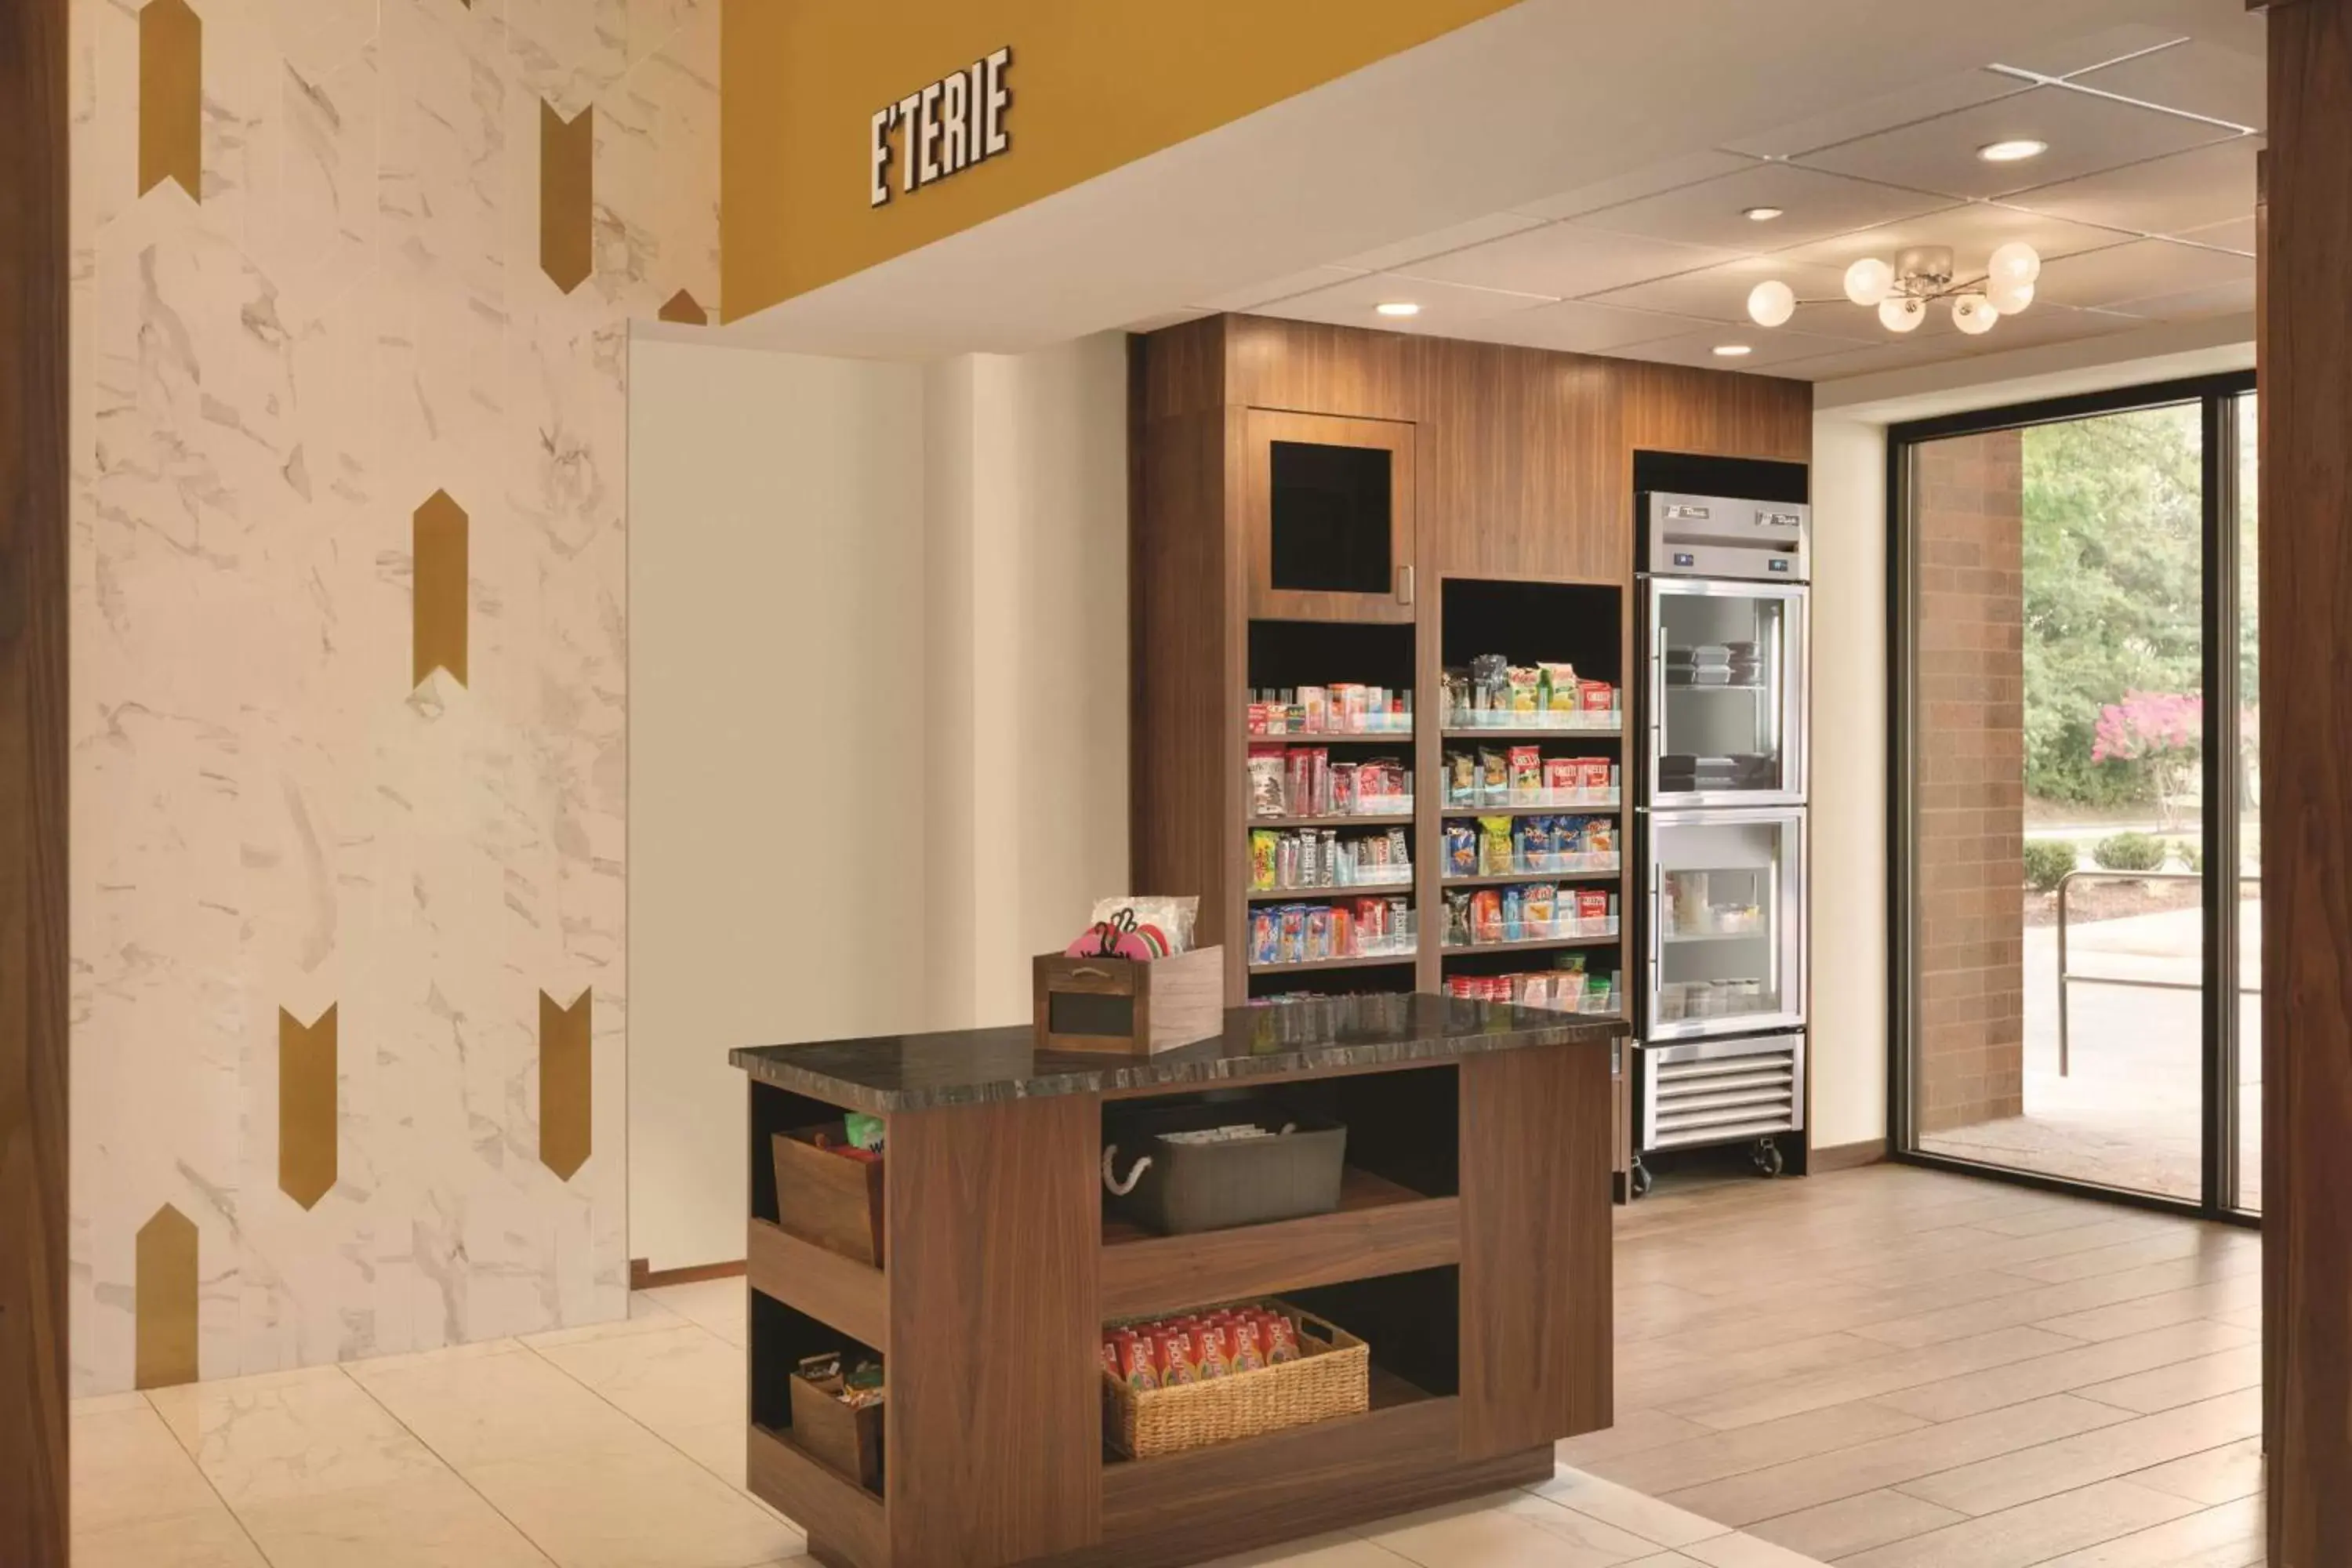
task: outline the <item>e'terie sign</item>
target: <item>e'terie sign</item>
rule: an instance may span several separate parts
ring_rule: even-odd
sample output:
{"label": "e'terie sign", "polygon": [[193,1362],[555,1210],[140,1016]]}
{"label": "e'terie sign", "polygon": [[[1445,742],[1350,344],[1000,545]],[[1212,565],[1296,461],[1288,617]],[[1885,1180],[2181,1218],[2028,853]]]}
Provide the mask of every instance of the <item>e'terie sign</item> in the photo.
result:
{"label": "e'terie sign", "polygon": [[1006,117],[1012,96],[1005,80],[1013,53],[1007,46],[874,113],[870,125],[870,205],[879,208],[891,199],[889,167],[895,158],[899,169],[898,190],[908,195],[1010,149]]}

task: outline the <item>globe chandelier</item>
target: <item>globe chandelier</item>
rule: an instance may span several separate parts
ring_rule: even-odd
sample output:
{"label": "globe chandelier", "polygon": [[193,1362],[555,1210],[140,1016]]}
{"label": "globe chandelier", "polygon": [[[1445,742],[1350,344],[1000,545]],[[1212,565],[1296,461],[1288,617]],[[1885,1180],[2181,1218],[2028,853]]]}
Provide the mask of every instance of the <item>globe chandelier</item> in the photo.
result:
{"label": "globe chandelier", "polygon": [[[1892,261],[1865,256],[1850,266],[1843,278],[1844,297],[1857,306],[1875,310],[1882,326],[1896,334],[1913,331],[1925,321],[1930,304],[1949,300],[1953,323],[1962,332],[1976,336],[1990,331],[2000,317],[2018,314],[2032,303],[2042,264],[2038,252],[2022,241],[2011,241],[1993,250],[1982,274],[1962,278],[1956,269],[1953,250],[1947,247],[1911,247],[1897,252]],[[1798,304],[1827,302],[1799,300],[1787,283],[1775,279],[1758,283],[1748,298],[1748,312],[1755,323],[1770,329],[1787,323]]]}

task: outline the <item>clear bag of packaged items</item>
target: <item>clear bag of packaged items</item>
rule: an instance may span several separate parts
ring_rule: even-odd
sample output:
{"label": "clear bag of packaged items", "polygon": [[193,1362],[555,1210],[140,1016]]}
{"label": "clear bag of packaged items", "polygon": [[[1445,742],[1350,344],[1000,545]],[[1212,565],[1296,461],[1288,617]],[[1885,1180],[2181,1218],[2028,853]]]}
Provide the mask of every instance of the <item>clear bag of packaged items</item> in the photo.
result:
{"label": "clear bag of packaged items", "polygon": [[1251,830],[1251,892],[1265,892],[1327,889],[1408,887],[1413,879],[1407,828],[1396,826],[1371,833],[1344,833],[1339,828],[1309,828],[1283,831],[1263,827]]}
{"label": "clear bag of packaged items", "polygon": [[1498,1003],[1580,1014],[1608,1014],[1615,1011],[1621,994],[1618,973],[1601,973],[1588,970],[1582,953],[1566,955],[1556,967],[1488,975],[1451,975],[1445,981],[1446,994],[1458,999]]}
{"label": "clear bag of packaged items", "polygon": [[1358,957],[1408,957],[1416,951],[1417,921],[1407,896],[1394,895],[1322,903],[1260,904],[1250,910],[1249,963],[1257,966],[1322,962]]}
{"label": "clear bag of packaged items", "polygon": [[1248,750],[1250,816],[1256,818],[1407,816],[1412,811],[1412,773],[1402,760],[1389,756],[1334,762],[1328,748],[1253,743]]}
{"label": "clear bag of packaged items", "polygon": [[1534,941],[1606,940],[1619,934],[1617,894],[1602,889],[1559,889],[1547,881],[1475,889],[1447,889],[1444,947],[1465,948]]}
{"label": "clear bag of packaged items", "polygon": [[1537,744],[1446,750],[1442,776],[1443,805],[1448,808],[1610,805],[1618,804],[1621,777],[1619,764],[1606,757],[1545,757]]}
{"label": "clear bag of packaged items", "polygon": [[1612,873],[1620,868],[1617,822],[1612,817],[1533,814],[1448,818],[1443,828],[1444,877],[1454,879],[1500,876]]}
{"label": "clear bag of packaged items", "polygon": [[1580,678],[1571,664],[1551,660],[1516,666],[1497,653],[1475,657],[1466,667],[1444,671],[1441,723],[1447,729],[1493,728],[1582,730],[1614,730],[1622,721],[1622,690],[1609,682]]}
{"label": "clear bag of packaged items", "polygon": [[1354,683],[1254,690],[1247,710],[1247,732],[1252,735],[1347,735],[1410,733],[1412,727],[1412,693],[1409,690]]}

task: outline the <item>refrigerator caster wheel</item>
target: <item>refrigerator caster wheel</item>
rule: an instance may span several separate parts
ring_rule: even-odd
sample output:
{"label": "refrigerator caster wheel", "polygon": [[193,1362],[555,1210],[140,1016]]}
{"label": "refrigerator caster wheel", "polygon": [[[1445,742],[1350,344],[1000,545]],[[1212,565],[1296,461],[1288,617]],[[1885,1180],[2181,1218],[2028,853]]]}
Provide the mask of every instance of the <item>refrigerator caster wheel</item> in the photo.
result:
{"label": "refrigerator caster wheel", "polygon": [[1759,1139],[1753,1156],[1754,1163],[1759,1173],[1768,1179],[1776,1178],[1782,1174],[1785,1169],[1785,1158],[1771,1137]]}
{"label": "refrigerator caster wheel", "polygon": [[1636,1161],[1631,1169],[1629,1189],[1633,1197],[1637,1200],[1648,1195],[1654,1185],[1654,1173],[1644,1165]]}

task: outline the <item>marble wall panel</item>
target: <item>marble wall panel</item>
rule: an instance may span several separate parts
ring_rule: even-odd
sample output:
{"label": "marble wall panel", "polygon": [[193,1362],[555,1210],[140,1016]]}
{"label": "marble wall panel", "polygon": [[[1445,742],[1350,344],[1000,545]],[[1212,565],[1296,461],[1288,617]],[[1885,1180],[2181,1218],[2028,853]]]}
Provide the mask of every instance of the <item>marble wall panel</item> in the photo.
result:
{"label": "marble wall panel", "polygon": [[[166,1209],[172,1289],[184,1294],[193,1240],[193,1370],[206,1378],[277,1370],[607,1319],[625,1310],[626,331],[681,289],[717,303],[717,5],[691,0],[184,0],[202,27],[198,190],[141,182],[142,0],[74,0],[73,1359],[78,1394],[127,1389],[140,1371],[141,1232]],[[334,1176],[307,1209],[280,1184],[279,1014],[308,1020],[336,1016]],[[468,513],[466,681],[411,669],[415,510],[445,489]],[[591,271],[568,295],[540,269],[538,113],[544,100],[570,119],[594,110]],[[541,1161],[540,997],[591,997],[589,1155],[566,1180]]]}

